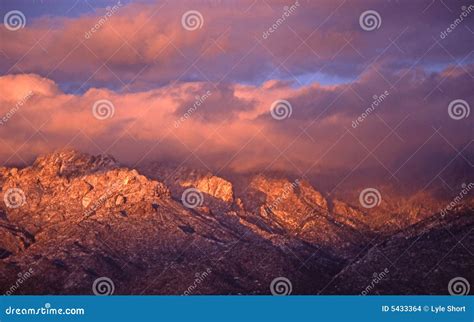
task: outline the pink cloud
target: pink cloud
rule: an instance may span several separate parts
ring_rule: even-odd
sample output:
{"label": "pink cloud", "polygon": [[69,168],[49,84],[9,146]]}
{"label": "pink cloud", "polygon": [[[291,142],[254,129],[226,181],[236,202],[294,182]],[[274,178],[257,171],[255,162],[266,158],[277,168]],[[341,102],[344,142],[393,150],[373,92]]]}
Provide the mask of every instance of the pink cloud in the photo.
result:
{"label": "pink cloud", "polygon": [[[204,19],[202,29],[194,31],[185,30],[181,25],[181,16],[196,5],[192,2],[179,5],[163,4],[129,4],[119,7],[109,17],[103,9],[77,17],[41,17],[33,20],[25,28],[13,33],[0,27],[2,61],[0,67],[4,74],[33,72],[60,82],[73,82],[72,89],[82,89],[95,86],[114,88],[152,88],[177,81],[197,80],[219,82],[250,81],[254,83],[276,78],[297,79],[302,75],[322,74],[355,77],[361,73],[369,62],[375,59],[389,68],[410,67],[415,61],[422,65],[444,64],[455,59],[472,60],[466,47],[470,35],[467,29],[461,28],[447,39],[435,44],[433,38],[438,37],[438,32],[451,23],[452,17],[445,15],[446,7],[436,4],[423,11],[429,3],[403,4],[412,7],[401,15],[395,15],[402,5],[385,4],[375,1],[361,3],[325,1],[303,1],[270,37],[264,39],[261,34],[282,17],[285,2],[274,2],[270,4],[243,2],[237,7],[201,3],[199,7]],[[358,24],[358,18],[365,7],[379,10],[383,18],[382,27],[374,33],[364,32]],[[406,22],[406,28],[400,29],[399,18]],[[443,19],[435,18],[442,15]]]}
{"label": "pink cloud", "polygon": [[[447,88],[454,97],[462,97],[471,103],[474,98],[468,87],[454,86],[469,75],[465,72],[441,73],[437,76],[425,75],[423,80],[414,78],[415,71],[405,77],[403,85],[393,91],[357,128],[352,128],[352,122],[362,115],[373,100],[372,95],[383,93],[384,89],[375,73],[349,85],[331,86],[312,85],[296,89],[287,84],[276,81],[268,82],[261,86],[235,85],[213,87],[206,83],[181,83],[148,91],[129,93],[119,93],[104,89],[93,88],[80,95],[62,93],[53,81],[31,74],[0,77],[3,92],[0,111],[4,116],[17,100],[21,100],[23,94],[31,90],[35,93],[0,129],[2,146],[0,158],[11,163],[30,159],[36,155],[67,145],[92,152],[108,152],[127,163],[155,159],[179,162],[187,161],[216,170],[254,171],[263,170],[283,170],[306,175],[331,171],[349,170],[366,157],[371,150],[378,147],[361,167],[386,167],[393,172],[438,128],[455,148],[462,149],[469,141],[471,131],[468,120],[452,121],[447,112],[448,98],[440,101],[437,92],[426,99],[424,107],[416,106],[442,77],[450,77],[440,86]],[[437,152],[442,154],[452,152],[442,137],[436,134],[413,161],[425,162],[424,156]],[[291,101],[292,113],[288,119],[276,120],[270,114],[270,104],[279,99]],[[109,100],[114,106],[114,116],[100,121],[92,113],[93,104],[99,100]],[[383,145],[377,146],[385,136],[389,137]],[[396,134],[390,132],[400,121]],[[395,81],[398,75],[393,75],[390,81]],[[201,100],[199,106],[193,106],[197,100]]]}

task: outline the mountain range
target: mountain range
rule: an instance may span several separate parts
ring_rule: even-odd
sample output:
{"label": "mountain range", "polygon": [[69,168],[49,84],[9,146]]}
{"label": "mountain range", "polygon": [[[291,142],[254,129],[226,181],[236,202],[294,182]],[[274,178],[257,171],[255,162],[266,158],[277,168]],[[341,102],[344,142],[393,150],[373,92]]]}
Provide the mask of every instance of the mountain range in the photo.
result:
{"label": "mountain range", "polygon": [[223,177],[201,170],[152,162],[135,169],[120,165],[113,157],[104,155],[94,156],[72,150],[61,150],[37,158],[31,166],[21,168],[7,167],[0,168],[1,203],[0,208],[0,292],[7,294],[160,294],[172,295],[225,294],[259,295],[272,294],[450,294],[449,284],[456,278],[474,281],[474,201],[469,191],[453,202],[438,199],[425,190],[406,198],[386,190],[369,208],[352,200],[341,200],[321,192],[305,179],[265,174],[239,175]]}

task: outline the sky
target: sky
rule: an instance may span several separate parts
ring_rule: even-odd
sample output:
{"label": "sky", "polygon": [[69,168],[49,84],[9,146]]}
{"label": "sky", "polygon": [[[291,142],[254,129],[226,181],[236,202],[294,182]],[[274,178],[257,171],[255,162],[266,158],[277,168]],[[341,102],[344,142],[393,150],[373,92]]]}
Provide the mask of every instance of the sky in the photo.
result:
{"label": "sky", "polygon": [[333,176],[332,189],[358,175],[381,178],[395,182],[426,173],[422,185],[450,183],[450,168],[457,167],[471,173],[474,160],[473,144],[473,116],[470,110],[474,103],[474,6],[468,1],[338,0],[308,1],[119,1],[1,0],[0,7],[3,24],[0,29],[0,164],[28,164],[38,155],[63,147],[72,147],[86,152],[111,154],[124,163],[134,166],[153,160],[196,166],[216,173],[235,172],[276,171],[290,173],[300,177]]}

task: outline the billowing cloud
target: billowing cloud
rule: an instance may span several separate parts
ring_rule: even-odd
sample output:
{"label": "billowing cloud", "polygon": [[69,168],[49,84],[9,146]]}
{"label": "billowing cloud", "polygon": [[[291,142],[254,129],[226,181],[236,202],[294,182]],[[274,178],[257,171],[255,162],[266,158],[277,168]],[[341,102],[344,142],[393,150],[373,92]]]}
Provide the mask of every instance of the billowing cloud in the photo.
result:
{"label": "billowing cloud", "polygon": [[[439,36],[471,5],[466,0],[446,8],[444,4],[428,1],[404,2],[356,1],[299,1],[292,2],[275,1],[270,4],[240,1],[238,5],[219,5],[212,2],[148,3],[129,4],[111,1],[107,9],[101,8],[74,17],[44,16],[29,20],[25,28],[14,32],[0,27],[1,70],[4,74],[33,72],[55,80],[70,91],[83,91],[90,87],[149,89],[179,81],[246,82],[259,83],[273,79],[286,79],[301,84],[330,79],[356,79],[368,66],[375,63],[391,69],[410,68],[415,64],[425,68],[438,68],[455,62],[465,64],[472,60],[469,49],[472,33],[466,25],[461,25],[443,39]],[[380,16],[380,28],[372,32],[364,31],[359,24],[359,16],[366,10],[376,10]],[[186,30],[181,24],[182,14],[197,9],[202,15],[202,28],[192,31]]]}
{"label": "billowing cloud", "polygon": [[[251,1],[223,5],[213,2],[150,3],[145,1],[133,3],[101,2],[101,7],[52,15],[35,14],[34,9],[23,9],[27,20],[26,27],[15,31],[0,27],[0,118],[0,162],[8,164],[26,164],[38,154],[67,146],[94,153],[109,153],[131,166],[151,160],[171,161],[210,169],[216,173],[228,171],[282,171],[305,177],[332,178],[333,187],[345,182],[357,173],[374,180],[382,178],[392,181],[419,176],[428,177],[422,184],[437,178],[451,165],[472,168],[472,116],[466,116],[474,104],[473,82],[472,29],[468,23],[474,10],[467,1],[446,4],[429,1],[300,1],[274,1],[270,4]],[[380,18],[375,29],[369,32],[360,25],[359,17],[368,10],[375,10]],[[194,31],[182,26],[182,16],[190,10],[197,10],[202,17]],[[466,117],[453,115],[448,106],[461,100]],[[271,113],[271,107],[276,105],[279,113]]]}
{"label": "billowing cloud", "polygon": [[[399,173],[398,167],[408,160],[421,165],[427,155],[450,155],[465,148],[469,144],[472,133],[472,124],[468,119],[454,120],[449,116],[448,107],[451,100],[462,96],[468,102],[474,102],[474,94],[470,90],[468,73],[457,70],[421,76],[417,71],[410,72],[403,80],[403,85],[394,89],[381,84],[377,74],[368,75],[348,85],[332,86],[312,85],[296,89],[287,84],[276,81],[266,83],[262,86],[234,85],[211,87],[206,83],[182,83],[149,91],[121,94],[105,89],[92,88],[83,94],[73,95],[61,92],[52,81],[33,74],[0,77],[3,92],[10,94],[1,96],[2,115],[6,115],[32,91],[33,93],[0,128],[2,140],[2,160],[12,163],[27,160],[37,154],[67,145],[93,152],[108,152],[129,163],[157,160],[191,163],[217,171],[224,170],[244,171],[281,170],[308,176],[320,172],[352,170],[360,161],[363,167],[385,168],[388,173]],[[273,118],[269,108],[277,99],[290,102],[291,115],[280,120]],[[94,104],[105,100],[104,111],[94,110]],[[437,92],[429,94],[444,79]],[[388,79],[396,83],[397,74]],[[449,98],[442,95],[444,91],[450,92]]]}

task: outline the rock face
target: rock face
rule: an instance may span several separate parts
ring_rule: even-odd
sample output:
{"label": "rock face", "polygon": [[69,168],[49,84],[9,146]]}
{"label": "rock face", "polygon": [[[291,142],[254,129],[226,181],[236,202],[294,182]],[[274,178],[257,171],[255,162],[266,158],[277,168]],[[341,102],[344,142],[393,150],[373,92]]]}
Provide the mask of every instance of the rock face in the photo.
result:
{"label": "rock face", "polygon": [[37,158],[33,166],[38,170],[40,174],[50,176],[58,176],[67,177],[81,175],[87,173],[93,173],[99,171],[104,171],[119,167],[117,163],[113,157],[106,155],[93,156],[79,153],[73,150],[62,150],[51,154]]}
{"label": "rock face", "polygon": [[[371,279],[355,272],[373,272],[385,265],[377,254],[381,249],[404,265],[393,264],[398,270],[385,279],[389,286],[377,290],[384,294],[447,294],[447,277],[458,269],[468,279],[472,280],[465,268],[473,265],[473,257],[465,254],[450,261],[450,265],[439,264],[437,268],[445,271],[425,291],[417,281],[419,269],[428,270],[431,262],[422,258],[434,258],[439,245],[457,244],[457,238],[441,232],[449,224],[450,231],[471,232],[474,225],[471,208],[463,207],[438,220],[436,216],[421,221],[389,235],[374,228],[367,213],[338,200],[329,200],[304,180],[267,177],[262,175],[246,177],[237,184],[213,174],[184,168],[170,168],[155,164],[139,171],[121,167],[112,157],[88,155],[69,150],[39,157],[33,165],[24,169],[0,168],[1,199],[0,222],[0,290],[9,294],[94,294],[93,283],[101,278],[111,279],[115,294],[271,294],[270,285],[275,278],[284,277],[290,280],[293,294],[357,294]],[[188,203],[184,197],[191,188],[195,202]],[[409,243],[419,237],[424,242],[410,248]],[[463,243],[472,250],[472,233]],[[410,258],[420,256],[415,267],[410,264]],[[19,285],[17,276],[29,272]]]}

